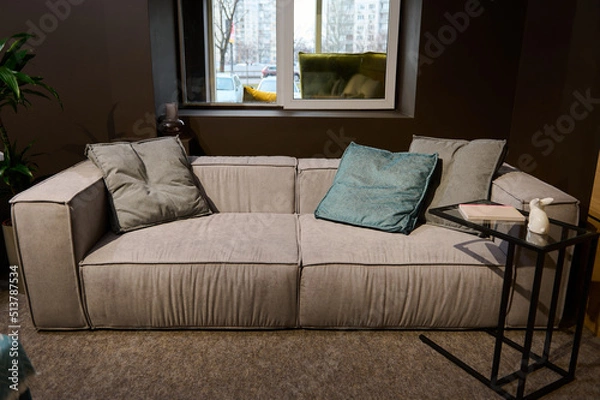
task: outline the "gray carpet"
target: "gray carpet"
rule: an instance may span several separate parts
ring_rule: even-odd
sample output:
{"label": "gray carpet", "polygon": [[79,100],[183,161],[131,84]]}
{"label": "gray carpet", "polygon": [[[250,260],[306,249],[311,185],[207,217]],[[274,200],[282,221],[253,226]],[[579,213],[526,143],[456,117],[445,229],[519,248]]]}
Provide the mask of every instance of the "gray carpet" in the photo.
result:
{"label": "gray carpet", "polygon": [[[35,400],[92,399],[398,399],[495,399],[500,397],[420,341],[418,331],[324,331],[302,330],[267,331],[112,331],[38,332],[33,328],[24,296],[20,294],[20,339],[38,374],[28,381]],[[600,340],[585,330],[575,381],[545,397],[545,399],[600,399]],[[492,337],[480,331],[427,331],[427,335],[483,372],[489,374],[493,344]],[[571,337],[569,332],[556,332],[553,348],[558,363],[564,366]],[[539,371],[528,382],[528,392],[548,379],[556,378],[555,374]],[[500,372],[511,372],[518,364],[518,356],[507,350]],[[1,294],[3,309],[2,324],[8,326],[6,291]],[[510,336],[516,339],[522,337],[522,331],[511,331]],[[541,342],[541,335],[536,335],[537,342]]]}

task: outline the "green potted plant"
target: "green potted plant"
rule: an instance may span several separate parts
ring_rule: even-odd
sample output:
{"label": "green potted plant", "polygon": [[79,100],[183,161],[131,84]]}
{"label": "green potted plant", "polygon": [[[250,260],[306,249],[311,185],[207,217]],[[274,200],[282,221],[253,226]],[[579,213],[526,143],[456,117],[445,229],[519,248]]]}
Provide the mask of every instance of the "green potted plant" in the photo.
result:
{"label": "green potted plant", "polygon": [[[5,192],[12,196],[27,188],[32,184],[37,166],[30,158],[29,152],[33,143],[28,144],[20,150],[16,140],[11,141],[2,119],[2,112],[4,108],[9,107],[16,113],[20,106],[27,107],[32,104],[29,98],[33,96],[42,97],[47,99],[56,98],[62,107],[59,96],[55,89],[43,82],[43,78],[38,76],[31,76],[23,72],[23,68],[36,55],[28,49],[23,48],[26,43],[33,35],[26,33],[19,33],[6,38],[0,39],[0,138],[3,154],[0,164],[0,180],[6,185]],[[10,220],[3,222],[4,237],[10,259],[14,243]],[[11,265],[16,261],[8,259]]]}

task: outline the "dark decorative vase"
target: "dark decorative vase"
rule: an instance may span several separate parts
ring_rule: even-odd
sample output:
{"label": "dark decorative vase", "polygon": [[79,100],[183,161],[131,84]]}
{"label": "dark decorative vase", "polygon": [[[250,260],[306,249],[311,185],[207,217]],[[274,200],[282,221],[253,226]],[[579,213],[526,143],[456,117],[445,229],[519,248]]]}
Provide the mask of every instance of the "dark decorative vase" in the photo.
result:
{"label": "dark decorative vase", "polygon": [[158,126],[158,132],[160,136],[175,136],[183,134],[185,125],[183,121],[178,118],[178,114],[177,105],[174,103],[166,103],[166,114],[163,119],[160,120]]}

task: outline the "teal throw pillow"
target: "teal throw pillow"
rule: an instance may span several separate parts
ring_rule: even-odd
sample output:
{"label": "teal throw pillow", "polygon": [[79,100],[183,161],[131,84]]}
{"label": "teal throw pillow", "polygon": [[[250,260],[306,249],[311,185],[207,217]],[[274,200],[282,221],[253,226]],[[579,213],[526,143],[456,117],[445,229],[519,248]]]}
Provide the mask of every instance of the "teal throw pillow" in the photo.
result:
{"label": "teal throw pillow", "polygon": [[353,143],[345,150],[331,187],[316,209],[315,216],[317,218],[390,232],[410,233],[415,227],[419,213],[419,208],[424,198],[437,162],[437,154],[396,153]]}

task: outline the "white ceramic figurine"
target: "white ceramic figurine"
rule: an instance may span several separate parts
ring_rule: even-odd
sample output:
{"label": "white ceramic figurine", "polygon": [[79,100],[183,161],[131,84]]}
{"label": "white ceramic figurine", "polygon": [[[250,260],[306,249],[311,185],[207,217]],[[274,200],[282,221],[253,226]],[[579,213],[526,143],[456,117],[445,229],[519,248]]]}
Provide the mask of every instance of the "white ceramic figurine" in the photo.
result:
{"label": "white ceramic figurine", "polygon": [[544,234],[548,233],[549,225],[549,221],[547,215],[545,211],[545,207],[553,202],[553,198],[548,197],[543,199],[535,198],[531,200],[529,204],[530,208],[529,220],[528,227],[529,231],[539,234]]}

